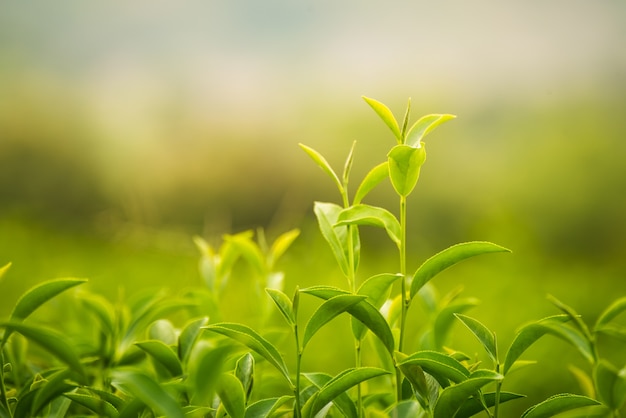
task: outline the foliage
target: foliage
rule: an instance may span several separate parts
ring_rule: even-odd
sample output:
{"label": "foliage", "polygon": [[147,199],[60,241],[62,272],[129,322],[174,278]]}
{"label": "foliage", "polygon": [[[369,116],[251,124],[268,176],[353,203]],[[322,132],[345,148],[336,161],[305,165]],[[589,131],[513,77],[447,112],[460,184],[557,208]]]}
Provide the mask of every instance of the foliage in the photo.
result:
{"label": "foliage", "polygon": [[[462,261],[482,254],[510,252],[504,247],[485,241],[462,242],[445,249],[424,261],[412,274],[407,269],[407,198],[415,191],[426,156],[424,138],[440,125],[455,118],[451,115],[427,115],[410,124],[410,100],[401,124],[384,104],[369,98],[363,98],[394,134],[395,142],[384,161],[373,167],[359,184],[352,199],[348,187],[356,145],[352,146],[340,176],[320,153],[306,145],[300,145],[338,188],[341,203],[315,202],[313,208],[320,230],[346,280],[347,287],[315,285],[286,293],[283,273],[277,270],[277,263],[298,236],[299,230],[287,231],[269,245],[262,230],[226,235],[217,250],[197,236],[194,240],[201,254],[199,267],[206,286],[172,297],[163,292],[146,291],[116,305],[99,295],[75,290],[86,280],[69,278],[45,282],[28,290],[16,303],[9,318],[0,322],[0,417],[72,417],[76,416],[141,417],[230,417],[239,418],[293,416],[298,418],[329,417],[468,417],[480,414],[495,418],[501,416],[501,405],[525,396],[502,389],[509,374],[533,363],[521,359],[528,348],[548,334],[571,344],[589,364],[589,371],[572,368],[584,394],[560,393],[529,407],[521,416],[525,418],[550,417],[568,411],[586,411],[586,416],[619,417],[626,401],[626,371],[601,355],[598,340],[602,335],[625,340],[626,330],[616,320],[626,309],[626,297],[617,300],[589,327],[573,308],[552,297],[552,303],[563,313],[522,325],[502,358],[496,334],[480,321],[463,313],[477,304],[475,298],[460,298],[457,290],[439,298],[432,280],[440,273]],[[339,317],[350,317],[355,362],[332,375],[321,370],[303,371],[303,358],[322,329]],[[398,270],[360,279],[361,227],[383,228],[398,254]],[[256,295],[257,314],[253,325],[227,321],[223,314],[222,296],[244,264]],[[31,315],[53,299],[72,290],[78,315],[65,330],[38,324]],[[491,368],[448,346],[453,324],[460,323],[478,340],[491,364]],[[398,198],[398,216],[391,209],[363,203],[371,191],[388,179]],[[409,311],[416,302],[425,308],[429,326],[413,341],[408,341]],[[277,328],[271,320],[274,313],[281,316],[282,326]],[[366,348],[376,355],[366,362],[362,354]],[[310,314],[303,308],[304,300],[315,307]],[[287,340],[293,357],[284,353]],[[38,353],[30,348],[31,343],[43,349]],[[0,279],[10,266],[0,267]]]}

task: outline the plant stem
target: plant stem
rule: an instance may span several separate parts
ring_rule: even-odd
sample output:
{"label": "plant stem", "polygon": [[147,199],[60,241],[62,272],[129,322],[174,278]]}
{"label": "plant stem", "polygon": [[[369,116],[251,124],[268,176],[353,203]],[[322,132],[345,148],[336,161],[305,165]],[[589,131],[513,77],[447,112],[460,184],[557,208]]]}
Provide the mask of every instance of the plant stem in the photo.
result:
{"label": "plant stem", "polygon": [[300,347],[298,332],[298,326],[296,322],[293,327],[295,339],[297,357],[296,358],[296,366],[295,385],[294,389],[295,403],[295,418],[301,418],[302,413],[301,409],[300,394],[300,375],[302,354],[302,350]]}
{"label": "plant stem", "polygon": [[402,305],[400,327],[400,333],[398,349],[401,353],[403,350],[406,318],[409,300],[407,293],[406,268],[406,196],[400,196],[400,222],[401,226],[400,249],[400,273],[402,276],[401,289]]}
{"label": "plant stem", "polygon": [[4,357],[3,346],[0,346],[0,400],[2,403],[2,405],[7,411],[10,417],[12,413],[8,403],[7,394],[6,388],[4,382],[4,363],[5,365]]}

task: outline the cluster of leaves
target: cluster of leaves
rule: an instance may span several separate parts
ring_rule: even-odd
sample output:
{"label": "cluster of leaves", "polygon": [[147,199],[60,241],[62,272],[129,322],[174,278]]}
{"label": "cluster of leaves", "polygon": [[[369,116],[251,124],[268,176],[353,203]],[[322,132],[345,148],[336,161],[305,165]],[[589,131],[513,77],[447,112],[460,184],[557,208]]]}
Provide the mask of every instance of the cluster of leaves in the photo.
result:
{"label": "cluster of leaves", "polygon": [[[9,318],[0,324],[0,418],[97,416],[118,417],[216,417],[253,418],[286,416],[299,418],[348,417],[399,417],[460,418],[478,415],[500,417],[502,404],[525,396],[502,389],[507,375],[533,363],[520,359],[527,349],[545,335],[553,335],[573,345],[589,363],[589,371],[571,368],[582,389],[583,394],[557,394],[525,410],[523,418],[551,417],[569,410],[595,417],[618,417],[626,399],[626,368],[620,369],[601,356],[596,339],[601,335],[624,338],[626,332],[614,319],[626,310],[626,298],[619,299],[602,313],[591,329],[572,308],[553,298],[553,302],[563,313],[521,326],[501,361],[495,332],[465,312],[478,303],[475,298],[461,298],[456,290],[440,298],[431,280],[448,268],[464,260],[487,253],[509,252],[506,248],[487,242],[468,242],[454,245],[425,260],[414,272],[408,273],[406,240],[407,198],[414,190],[427,155],[423,138],[444,122],[454,119],[452,115],[426,115],[410,126],[410,100],[401,126],[387,107],[374,99],[364,98],[392,131],[396,144],[389,150],[386,160],[369,171],[351,199],[348,187],[354,152],[353,144],[340,177],[321,154],[306,145],[300,146],[332,180],[339,190],[342,203],[316,202],[314,208],[320,230],[346,279],[347,287],[313,286],[285,293],[284,276],[275,265],[300,232],[291,230],[268,245],[262,231],[227,235],[217,250],[200,238],[194,239],[201,253],[200,269],[206,285],[173,299],[164,292],[145,292],[124,303],[113,304],[99,296],[74,289],[86,280],[64,279],[46,282],[29,290],[18,300]],[[339,316],[350,316],[355,362],[334,376],[317,370],[303,370],[302,357],[319,331]],[[358,273],[361,249],[360,228],[364,226],[383,227],[398,252],[398,272],[382,272],[361,280]],[[245,261],[259,304],[254,326],[226,321],[221,304],[224,290],[233,281],[239,261]],[[77,330],[70,332],[36,324],[30,316],[48,301],[72,289],[81,314]],[[487,367],[461,352],[448,347],[449,334],[454,324],[464,325],[484,348],[492,367]],[[399,218],[388,209],[362,203],[371,191],[388,178],[399,199]],[[425,308],[429,326],[414,341],[407,338],[408,310],[418,302]],[[304,296],[317,306],[306,319],[300,301]],[[284,325],[277,330],[271,326],[272,312],[281,316]],[[280,350],[288,339],[294,352],[293,361]],[[33,343],[47,353],[38,357],[28,348]],[[362,353],[365,348],[376,354],[365,363]],[[182,315],[185,319],[179,328],[171,316]],[[9,264],[0,270],[0,276],[9,268]]]}

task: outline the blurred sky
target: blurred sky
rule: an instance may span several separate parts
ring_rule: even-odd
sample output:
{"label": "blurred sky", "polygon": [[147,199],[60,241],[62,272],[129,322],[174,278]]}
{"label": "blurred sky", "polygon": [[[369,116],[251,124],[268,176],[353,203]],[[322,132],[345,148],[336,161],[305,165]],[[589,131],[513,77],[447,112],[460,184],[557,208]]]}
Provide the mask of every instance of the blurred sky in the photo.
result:
{"label": "blurred sky", "polygon": [[[90,2],[65,0],[54,2],[35,1],[3,2],[0,6],[0,143],[6,158],[2,193],[7,204],[25,197],[39,204],[55,193],[67,195],[60,211],[76,206],[90,193],[96,209],[105,209],[111,200],[122,202],[126,215],[149,220],[155,205],[146,202],[161,198],[183,204],[192,195],[219,196],[212,200],[193,201],[187,205],[209,207],[227,196],[238,196],[234,206],[261,199],[278,200],[289,176],[302,168],[306,160],[296,145],[299,141],[344,156],[354,137],[383,128],[359,98],[364,94],[385,102],[400,115],[407,97],[412,96],[415,113],[454,113],[472,122],[470,138],[494,124],[502,128],[492,136],[514,143],[507,133],[530,128],[538,121],[511,118],[517,108],[553,110],[576,99],[607,106],[623,95],[626,72],[626,4],[622,1],[571,0],[508,2],[484,1],[241,1],[168,1]],[[461,125],[455,133],[468,132],[469,125]],[[604,124],[617,123],[614,119],[596,123]]]}

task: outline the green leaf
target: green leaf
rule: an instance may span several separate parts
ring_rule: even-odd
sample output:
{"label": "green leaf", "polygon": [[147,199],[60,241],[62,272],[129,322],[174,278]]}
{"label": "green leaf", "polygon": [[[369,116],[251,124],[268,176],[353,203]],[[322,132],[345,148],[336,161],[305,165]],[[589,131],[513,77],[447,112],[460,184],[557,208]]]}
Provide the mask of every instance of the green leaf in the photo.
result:
{"label": "green leaf", "polygon": [[[347,309],[348,313],[361,322],[379,338],[389,353],[393,355],[394,345],[394,338],[387,322],[378,309],[366,300],[361,303],[352,306]],[[323,299],[329,299],[335,296],[343,294],[351,294],[341,289],[325,286],[314,286],[300,291],[303,293],[307,293]]]}
{"label": "green leaf", "polygon": [[356,192],[353,203],[355,205],[359,204],[377,185],[385,179],[389,177],[389,165],[387,161],[376,166],[371,170],[367,174],[359,186]]}
{"label": "green leaf", "polygon": [[549,333],[560,338],[574,346],[590,364],[594,364],[596,361],[596,355],[593,346],[593,342],[591,341],[578,329],[562,323],[547,323],[543,325]]}
{"label": "green leaf", "polygon": [[275,411],[288,401],[293,400],[293,396],[284,396],[280,397],[268,398],[260,400],[248,406],[245,412],[245,418],[267,418],[274,415],[273,414]]}
{"label": "green leaf", "polygon": [[177,331],[174,326],[169,320],[165,319],[158,319],[150,324],[148,330],[148,338],[152,340],[158,340],[168,345],[175,345],[177,341]]}
{"label": "green leaf", "polygon": [[221,376],[218,387],[217,393],[228,415],[233,418],[244,418],[245,410],[245,396],[242,384],[236,377],[231,374],[226,374],[226,373]]}
{"label": "green leaf", "polygon": [[385,209],[378,207],[362,204],[357,204],[341,211],[338,216],[336,225],[366,225],[384,228],[391,239],[399,248],[400,245],[401,227],[399,222],[395,216]]}
{"label": "green leaf", "polygon": [[137,343],[135,345],[148,354],[157,362],[165,368],[171,377],[181,376],[183,372],[181,363],[173,349],[161,341],[159,340],[150,340]]}
{"label": "green leaf", "polygon": [[71,378],[72,371],[68,369],[62,369],[51,374],[46,377],[47,382],[40,388],[36,392],[35,398],[34,398],[31,412],[33,416],[38,416],[45,407],[49,406],[51,402],[65,392],[67,392],[75,388],[78,385],[68,383],[67,380]]}
{"label": "green leaf", "polygon": [[401,131],[395,118],[390,110],[387,106],[380,102],[374,99],[362,96],[367,103],[378,115],[389,128],[390,128],[397,140],[398,144],[401,144],[403,139]]}
{"label": "green leaf", "polygon": [[597,392],[599,400],[613,410],[618,410],[622,408],[626,399],[626,369],[619,370],[605,360],[600,360],[594,369],[594,380],[596,383]]}
{"label": "green leaf", "polygon": [[300,233],[300,229],[294,229],[282,234],[274,241],[270,250],[271,257],[272,263],[276,262],[286,251],[290,247],[294,240],[298,237]]}
{"label": "green leaf", "polygon": [[474,318],[460,314],[454,314],[472,333],[484,347],[492,361],[497,364],[498,360],[496,341],[496,335],[483,324]]}
{"label": "green leaf", "polygon": [[594,327],[594,332],[605,327],[616,317],[625,311],[626,311],[626,297],[622,297],[615,301],[608,307],[604,310],[597,320]]}
{"label": "green leaf", "polygon": [[588,327],[582,319],[580,315],[571,307],[562,302],[553,296],[548,294],[548,300],[564,313],[568,315],[576,326],[583,334],[585,339],[591,340],[592,338],[591,334]]}
{"label": "green leaf", "polygon": [[411,284],[410,294],[411,300],[424,285],[436,275],[455,264],[463,260],[482,254],[497,252],[511,252],[508,249],[489,242],[484,242],[476,241],[457,244],[450,247],[436,254],[424,262],[417,270],[413,276],[413,280]]}
{"label": "green leaf", "polygon": [[79,299],[82,306],[88,311],[95,315],[99,322],[103,332],[106,335],[114,335],[116,332],[116,315],[115,310],[109,301],[102,296],[88,293],[81,292],[79,295]]}
{"label": "green leaf", "polygon": [[[413,363],[399,363],[398,367],[402,373],[410,383],[421,406],[426,410],[430,410],[430,395],[431,391],[425,374],[423,369],[419,364]],[[396,357],[400,362],[408,357],[402,353],[396,351]]]}
{"label": "green leaf", "polygon": [[319,329],[331,320],[342,313],[348,311],[349,308],[365,300],[367,296],[347,294],[335,296],[325,301],[313,314],[307,323],[305,329],[302,344],[304,348]]}
{"label": "green leaf", "polygon": [[433,335],[433,349],[437,351],[442,351],[450,331],[455,320],[455,314],[463,312],[478,305],[481,302],[475,298],[465,298],[451,301],[437,312],[432,329]]}
{"label": "green leaf", "polygon": [[254,358],[251,353],[245,353],[242,357],[238,359],[236,364],[235,371],[235,375],[241,383],[244,390],[246,400],[248,400],[253,387],[254,379],[254,373],[255,363]]}
{"label": "green leaf", "polygon": [[217,323],[203,328],[226,336],[243,344],[263,357],[271,364],[276,367],[290,384],[292,384],[287,367],[282,357],[276,348],[272,344],[250,328],[244,325],[235,323]]}
{"label": "green leaf", "polygon": [[425,418],[427,415],[420,409],[420,405],[416,401],[412,400],[404,400],[390,406],[385,412],[384,414],[380,415],[380,418],[387,418],[391,417],[396,418]]}
{"label": "green leaf", "polygon": [[[346,392],[344,392],[336,397],[333,401],[333,403],[341,412],[346,418],[357,418],[358,415],[355,404],[350,398]],[[305,373],[304,376],[315,386],[320,389],[330,381],[332,380],[332,376],[324,373]]]}
{"label": "green leaf", "polygon": [[202,317],[191,321],[185,325],[178,338],[178,358],[184,365],[198,337],[202,331],[202,328],[208,323],[209,317]]}
{"label": "green leaf", "polygon": [[344,165],[343,176],[342,178],[344,186],[348,184],[349,178],[353,163],[353,159],[355,147],[356,145],[356,141],[353,141],[353,143],[350,150]]}
{"label": "green leaf", "polygon": [[520,418],[547,418],[552,417],[560,413],[574,409],[588,406],[601,405],[598,401],[585,396],[565,393],[556,395],[555,395],[542,402],[531,407],[522,414]]}
{"label": "green leaf", "polygon": [[545,324],[566,322],[570,320],[570,317],[566,315],[555,315],[525,325],[519,329],[507,352],[503,369],[503,374],[506,375],[516,361],[523,353],[528,348],[540,338],[551,330]]}
{"label": "green leaf", "polygon": [[303,405],[302,416],[306,418],[315,416],[320,411],[330,402],[354,386],[366,380],[367,380],[390,373],[385,370],[371,367],[362,367],[345,370],[329,381],[313,396]]}
{"label": "green leaf", "polygon": [[279,290],[266,288],[265,290],[272,299],[282,315],[290,326],[293,326],[296,322],[295,314],[294,313],[292,303],[288,296]]}
{"label": "green leaf", "polygon": [[409,120],[410,120],[411,106],[411,99],[409,96],[407,103],[407,105],[404,116],[401,130],[401,134],[402,138],[406,138],[406,134]]}
{"label": "green leaf", "polygon": [[456,116],[448,114],[433,114],[424,116],[417,121],[409,130],[406,135],[405,142],[403,143],[417,148],[424,137],[442,123],[456,118]]}
{"label": "green leaf", "polygon": [[187,385],[188,390],[191,396],[191,400],[194,405],[208,406],[212,406],[214,392],[228,356],[233,351],[233,347],[225,344],[221,344],[216,347],[211,343],[205,340],[200,340],[194,345],[189,357],[187,371],[188,372]]}
{"label": "green leaf", "polygon": [[318,152],[311,148],[302,144],[298,144],[313,160],[324,172],[328,174],[336,185],[342,195],[344,194],[344,189],[342,184],[339,178],[325,158]]}
{"label": "green leaf", "polygon": [[335,227],[339,215],[343,209],[336,204],[330,203],[314,202],[314,212],[318,221],[321,233],[329,245],[342,272],[346,277],[350,277],[350,266],[348,260],[348,227]]}
{"label": "green leaf", "polygon": [[6,328],[5,335],[11,332],[18,332],[29,340],[37,344],[67,365],[82,376],[84,375],[84,370],[79,357],[70,343],[67,337],[54,330],[34,325],[30,325],[19,322],[1,322],[0,327]]}
{"label": "green leaf", "polygon": [[243,233],[232,235],[225,235],[224,238],[225,241],[232,244],[238,250],[241,255],[259,275],[264,276],[267,274],[268,270],[265,257],[257,243],[253,241],[250,235]]}
{"label": "green leaf", "polygon": [[411,193],[416,185],[419,177],[421,167],[424,163],[426,158],[426,154],[424,146],[416,148],[406,145],[395,145],[388,154],[389,174],[393,186],[398,195],[406,197]]}
{"label": "green leaf", "polygon": [[[25,319],[37,309],[46,302],[64,291],[83,283],[88,280],[82,279],[68,278],[70,279],[62,279],[47,281],[33,287],[21,296],[14,307],[9,320],[14,323],[20,322]],[[2,345],[6,342],[12,330],[7,330],[3,338]],[[7,269],[9,265],[3,267],[3,273]]]}
{"label": "green leaf", "polygon": [[[358,289],[357,294],[367,296],[367,299],[375,308],[380,309],[389,296],[393,283],[403,276],[399,274],[392,274],[385,273],[373,276],[364,281]],[[351,322],[353,333],[356,339],[361,340],[364,336],[367,330],[364,324],[354,318],[353,318]]]}
{"label": "green leaf", "polygon": [[446,418],[455,417],[457,412],[470,397],[477,393],[480,388],[490,383],[503,380],[503,376],[495,372],[485,370],[481,370],[480,376],[476,377],[472,377],[462,382],[445,388],[441,393],[435,406],[433,418]]}
{"label": "green leaf", "polygon": [[[484,407],[490,408],[496,405],[496,392],[483,393],[480,397],[475,395],[468,399],[459,409],[454,417],[457,418],[469,418],[485,410]],[[508,392],[499,392],[499,404],[526,397],[524,395]]]}
{"label": "green leaf", "polygon": [[156,413],[171,418],[184,418],[184,413],[177,400],[172,397],[162,386],[151,378],[141,372],[133,370],[123,370],[119,369],[112,372],[112,384],[121,390],[132,395],[144,403]]}
{"label": "green leaf", "polygon": [[398,362],[398,366],[409,365],[418,365],[426,372],[437,379],[442,386],[448,386],[448,381],[456,383],[462,382],[470,377],[470,373],[468,369],[455,359],[447,355],[434,351],[423,350],[415,353],[405,358]]}
{"label": "green leaf", "polygon": [[71,393],[66,393],[63,395],[76,403],[84,407],[97,414],[98,416],[114,418],[119,416],[118,410],[110,403],[94,395],[89,394]]}

